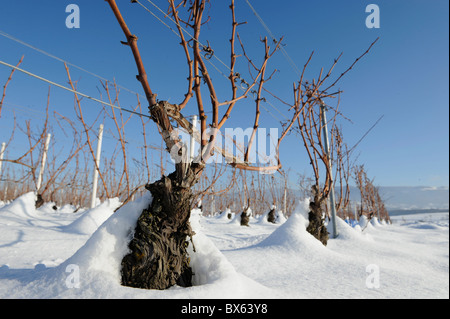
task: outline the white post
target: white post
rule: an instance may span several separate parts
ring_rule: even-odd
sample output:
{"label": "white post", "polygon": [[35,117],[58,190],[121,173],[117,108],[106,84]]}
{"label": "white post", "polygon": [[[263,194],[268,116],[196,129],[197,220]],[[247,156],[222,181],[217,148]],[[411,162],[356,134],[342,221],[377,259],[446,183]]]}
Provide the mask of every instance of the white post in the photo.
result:
{"label": "white post", "polygon": [[[2,170],[2,166],[5,148],[7,143],[3,142],[1,147],[0,154],[0,177],[4,176],[1,174]],[[4,196],[4,201],[6,201],[6,198],[8,186],[6,182],[5,181]]]}
{"label": "white post", "polygon": [[[194,131],[190,139],[190,162],[191,164],[194,158],[195,144]],[[196,129],[198,118],[197,120],[197,115],[194,115],[192,124],[194,129]]]}
{"label": "white post", "polygon": [[2,161],[4,156],[5,146],[6,148],[6,144],[7,143],[3,142],[1,147],[0,154],[0,173],[1,175],[2,165],[3,161]]}
{"label": "white post", "polygon": [[47,136],[46,143],[45,141],[44,151],[42,157],[41,165],[39,174],[36,186],[36,192],[39,192],[41,185],[46,162],[48,149],[51,136],[50,132]]}
{"label": "white post", "polygon": [[325,149],[328,159],[328,167],[330,171],[331,178],[331,182],[330,189],[331,187],[330,196],[330,201],[331,211],[333,238],[336,238],[338,235],[336,219],[336,214],[335,197],[333,177],[332,168],[332,164],[330,156],[330,149],[328,136],[327,121],[326,116],[325,103],[321,100],[321,105],[322,121],[323,129],[325,140]]}
{"label": "white post", "polygon": [[8,186],[8,184],[5,184],[4,193],[4,200],[6,203],[7,198]]}
{"label": "white post", "polygon": [[212,196],[211,199],[211,216],[214,216],[215,212],[215,201],[214,190],[214,186],[212,186],[211,190],[213,194],[210,196]]}
{"label": "white post", "polygon": [[98,139],[96,155],[95,162],[96,164],[94,168],[93,180],[93,184],[91,202],[90,208],[94,208],[95,206],[97,190],[98,172],[98,170],[100,162],[101,148],[103,132],[104,125],[100,124],[98,135]]}

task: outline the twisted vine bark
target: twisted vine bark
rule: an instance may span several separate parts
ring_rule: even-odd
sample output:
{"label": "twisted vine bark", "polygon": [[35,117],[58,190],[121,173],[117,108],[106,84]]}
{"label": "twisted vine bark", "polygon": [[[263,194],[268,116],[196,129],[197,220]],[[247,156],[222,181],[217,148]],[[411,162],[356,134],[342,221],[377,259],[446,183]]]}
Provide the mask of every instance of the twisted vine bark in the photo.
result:
{"label": "twisted vine bark", "polygon": [[250,218],[249,214],[247,214],[248,208],[246,208],[241,214],[240,219],[241,217],[240,221],[240,225],[243,226],[247,226],[247,227],[249,226],[249,222]]}
{"label": "twisted vine bark", "polygon": [[[204,164],[191,163],[182,161],[176,163],[174,172],[153,183],[146,185],[146,189],[151,192],[153,200],[149,207],[142,212],[137,222],[134,237],[129,245],[130,253],[125,256],[122,261],[122,285],[138,288],[163,290],[175,285],[186,287],[192,286],[192,271],[189,265],[189,257],[187,251],[189,240],[194,234],[191,229],[189,222],[192,198],[193,198],[192,187],[197,183]],[[173,130],[168,114],[168,102],[162,101],[149,108],[153,121],[158,124],[163,138],[168,149],[172,150],[177,148],[182,151],[178,140],[170,134]]]}
{"label": "twisted vine bark", "polygon": [[[151,193],[153,198],[152,203],[142,213],[138,220],[133,240],[129,244],[130,252],[122,259],[122,284],[131,287],[164,290],[176,284],[185,287],[192,286],[192,271],[189,264],[189,259],[187,251],[189,240],[194,234],[189,223],[192,194],[191,188],[182,185],[177,180],[176,171],[168,176],[163,176],[160,180],[146,186]],[[191,169],[189,174],[193,174]]]}
{"label": "twisted vine bark", "polygon": [[310,211],[308,215],[309,223],[307,229],[307,231],[326,246],[329,238],[329,234],[325,225],[324,221],[322,208],[322,204],[327,197],[322,196],[318,188],[314,185],[312,189],[314,197],[314,201],[310,201]]}
{"label": "twisted vine bark", "polygon": [[267,220],[268,222],[276,224],[274,223],[276,223],[275,208],[272,208],[270,212],[268,213]]}

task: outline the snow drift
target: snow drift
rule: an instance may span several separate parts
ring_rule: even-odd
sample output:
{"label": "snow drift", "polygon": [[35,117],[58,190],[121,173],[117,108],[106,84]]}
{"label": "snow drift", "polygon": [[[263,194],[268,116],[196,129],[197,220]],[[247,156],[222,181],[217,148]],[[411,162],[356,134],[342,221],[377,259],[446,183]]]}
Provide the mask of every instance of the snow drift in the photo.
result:
{"label": "snow drift", "polygon": [[[326,248],[306,231],[307,224],[308,202],[299,203],[298,208],[283,225],[260,223],[258,219],[251,220],[250,227],[243,227],[223,217],[203,217],[200,210],[192,210],[191,223],[196,234],[189,246],[194,286],[189,288],[174,287],[164,291],[144,290],[120,286],[120,263],[128,248],[138,216],[151,201],[149,193],[114,212],[117,203],[110,202],[83,213],[67,213],[60,209],[55,211],[50,207],[34,208],[34,194],[27,194],[0,208],[0,298],[177,298],[182,299],[285,298],[448,298],[449,259],[448,250],[448,213],[430,216],[408,216],[395,219],[391,226],[372,219],[364,229],[358,225],[353,228],[338,218],[339,237],[330,239]],[[371,289],[367,284],[368,270],[379,269],[379,288]],[[95,224],[72,231],[75,225],[84,225],[83,219],[88,216],[109,217],[99,226],[100,218]]]}
{"label": "snow drift", "polygon": [[[193,237],[193,242],[190,246],[189,253],[194,274],[193,282],[195,286],[188,288],[174,287],[165,291],[143,290],[120,286],[121,277],[120,272],[122,259],[128,252],[128,244],[132,238],[137,219],[144,208],[148,207],[151,202],[151,197],[148,193],[141,198],[124,206],[112,215],[112,207],[116,206],[117,202],[103,204],[88,212],[73,223],[63,228],[67,230],[86,233],[91,230],[104,216],[111,215],[92,235],[82,247],[71,257],[57,267],[51,268],[41,265],[33,270],[29,270],[20,272],[14,271],[5,266],[0,269],[0,278],[5,277],[9,279],[8,291],[0,289],[0,297],[41,298],[195,298],[242,298],[247,296],[251,293],[258,296],[269,296],[269,290],[255,282],[238,273],[209,239],[201,233],[200,216],[201,211],[195,209],[192,213],[192,220],[193,230],[197,233]],[[13,205],[25,205],[21,208],[28,206],[21,200]],[[25,208],[23,213],[31,213]]]}
{"label": "snow drift", "polygon": [[83,215],[71,224],[62,228],[63,231],[89,235],[96,231],[100,225],[102,225],[112,214],[116,208],[120,206],[120,202],[118,198],[113,198],[107,200],[99,205],[83,213]]}

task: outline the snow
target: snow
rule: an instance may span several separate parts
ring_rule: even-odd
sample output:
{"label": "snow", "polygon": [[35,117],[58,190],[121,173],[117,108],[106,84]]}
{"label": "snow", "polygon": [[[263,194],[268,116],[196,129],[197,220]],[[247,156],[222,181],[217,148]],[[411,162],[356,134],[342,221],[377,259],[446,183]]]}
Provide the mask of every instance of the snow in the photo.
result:
{"label": "snow", "polygon": [[283,224],[286,220],[286,218],[281,210],[276,210],[276,206],[272,205],[271,210],[268,210],[259,217],[258,222],[258,223],[263,224],[270,224],[267,219],[270,212],[273,208],[275,211],[275,223],[278,224]]}
{"label": "snow", "polygon": [[353,227],[341,219],[338,220],[339,237],[330,239],[326,248],[306,231],[307,223],[308,201],[300,202],[295,212],[287,220],[279,210],[276,224],[264,222],[264,216],[252,216],[249,227],[241,227],[238,222],[239,211],[231,220],[227,217],[229,210],[218,216],[204,218],[200,209],[194,209],[191,214],[191,224],[195,233],[188,249],[194,274],[193,287],[185,288],[176,286],[164,291],[134,289],[120,285],[120,262],[128,251],[128,243],[132,237],[136,221],[141,211],[152,201],[149,194],[130,202],[114,212],[121,202],[112,198],[91,209],[77,211],[69,205],[54,210],[51,202],[38,209],[34,207],[34,193],[27,193],[11,203],[0,206],[0,298],[140,298],[163,299],[199,299],[266,298],[270,299],[315,298],[449,298],[449,213],[394,216],[390,224],[375,219]]}
{"label": "snow", "polygon": [[118,198],[112,198],[102,203],[90,210],[86,212],[79,218],[69,225],[63,227],[62,231],[89,235],[96,231],[100,225],[101,225],[110,217],[114,210],[119,207],[121,203],[119,202]]}

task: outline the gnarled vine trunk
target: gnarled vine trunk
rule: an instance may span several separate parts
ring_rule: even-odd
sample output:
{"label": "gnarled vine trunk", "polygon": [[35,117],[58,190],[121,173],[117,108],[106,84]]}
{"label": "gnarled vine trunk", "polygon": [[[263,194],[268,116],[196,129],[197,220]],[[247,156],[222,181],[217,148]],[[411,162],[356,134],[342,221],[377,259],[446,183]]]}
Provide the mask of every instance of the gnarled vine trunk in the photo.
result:
{"label": "gnarled vine trunk", "polygon": [[[189,240],[193,235],[189,221],[192,196],[191,186],[178,182],[177,171],[167,177],[163,176],[160,180],[146,186],[152,195],[153,199],[149,207],[143,211],[137,222],[134,237],[129,244],[130,253],[125,256],[122,261],[122,285],[138,288],[163,290],[177,284],[184,287],[192,286],[192,271],[189,264],[189,257],[187,251]],[[189,174],[193,173],[189,169]]]}
{"label": "gnarled vine trunk", "polygon": [[240,225],[243,226],[249,226],[249,223],[250,217],[247,213],[247,210],[244,210],[241,214]]}
{"label": "gnarled vine trunk", "polygon": [[275,208],[272,208],[270,212],[268,213],[267,220],[268,222],[276,224],[274,223],[276,223]]}
{"label": "gnarled vine trunk", "polygon": [[329,234],[325,225],[323,215],[322,204],[325,199],[320,192],[316,186],[312,188],[314,195],[314,201],[310,201],[310,211],[308,215],[309,221],[308,228],[307,226],[307,231],[326,246],[329,238]]}
{"label": "gnarled vine trunk", "polygon": [[44,203],[44,202],[43,198],[41,194],[37,194],[35,204],[35,208],[37,209],[41,207]]}

